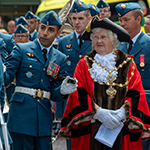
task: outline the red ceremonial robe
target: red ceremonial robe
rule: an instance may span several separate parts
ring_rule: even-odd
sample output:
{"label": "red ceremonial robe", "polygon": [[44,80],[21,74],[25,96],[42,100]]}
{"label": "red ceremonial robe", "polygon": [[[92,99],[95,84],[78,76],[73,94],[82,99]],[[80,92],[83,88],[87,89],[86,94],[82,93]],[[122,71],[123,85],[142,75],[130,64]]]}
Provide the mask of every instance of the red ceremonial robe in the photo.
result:
{"label": "red ceremonial robe", "polygon": [[[142,142],[141,135],[142,131],[150,132],[150,115],[148,107],[146,100],[145,93],[141,82],[141,78],[139,73],[134,62],[130,57],[119,50],[115,50],[116,58],[116,67],[118,67],[118,76],[115,82],[117,84],[113,86],[117,91],[117,93],[111,101],[106,93],[106,89],[108,89],[109,85],[101,84],[94,81],[93,80],[90,75],[89,70],[91,67],[93,62],[92,60],[97,52],[93,51],[86,55],[84,59],[81,59],[77,65],[74,76],[78,81],[78,88],[76,92],[70,94],[63,117],[62,122],[62,127],[59,132],[59,136],[71,138],[71,150],[133,150],[142,150]],[[94,139],[94,137],[99,128],[101,124],[99,121],[92,122],[92,117],[95,111],[92,105],[93,99],[100,107],[113,110],[119,109],[124,102],[125,106],[126,116],[126,121],[122,130],[118,136],[112,148],[106,146]],[[138,127],[137,129],[134,127]]]}

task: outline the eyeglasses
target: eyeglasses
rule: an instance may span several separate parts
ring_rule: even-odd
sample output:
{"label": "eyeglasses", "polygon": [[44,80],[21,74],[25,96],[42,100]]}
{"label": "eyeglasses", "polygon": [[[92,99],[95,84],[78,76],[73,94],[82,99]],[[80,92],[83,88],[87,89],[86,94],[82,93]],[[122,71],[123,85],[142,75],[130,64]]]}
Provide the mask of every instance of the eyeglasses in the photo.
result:
{"label": "eyeglasses", "polygon": [[109,10],[100,10],[100,13],[104,12],[105,13],[109,12]]}
{"label": "eyeglasses", "polygon": [[108,38],[105,36],[97,37],[99,36],[95,36],[94,35],[93,40],[98,41],[99,39],[104,41],[105,40]]}
{"label": "eyeglasses", "polygon": [[29,37],[26,35],[15,35],[16,38],[20,38],[21,37],[22,38]]}

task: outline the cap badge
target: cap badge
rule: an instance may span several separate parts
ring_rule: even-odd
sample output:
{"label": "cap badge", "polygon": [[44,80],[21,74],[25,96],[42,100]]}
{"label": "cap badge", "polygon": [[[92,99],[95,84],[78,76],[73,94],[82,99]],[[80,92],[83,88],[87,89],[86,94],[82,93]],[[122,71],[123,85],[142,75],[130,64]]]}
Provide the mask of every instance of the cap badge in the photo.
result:
{"label": "cap badge", "polygon": [[78,13],[76,8],[75,11],[77,13]]}
{"label": "cap badge", "polygon": [[118,12],[118,16],[121,16],[120,12],[119,14]]}

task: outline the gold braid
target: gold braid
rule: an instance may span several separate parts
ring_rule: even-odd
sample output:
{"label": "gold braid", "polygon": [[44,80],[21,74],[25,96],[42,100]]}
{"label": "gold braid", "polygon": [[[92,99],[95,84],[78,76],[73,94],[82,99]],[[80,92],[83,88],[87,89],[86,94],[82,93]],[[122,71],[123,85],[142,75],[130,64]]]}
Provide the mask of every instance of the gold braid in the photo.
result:
{"label": "gold braid", "polygon": [[[116,71],[120,68],[122,68],[122,66],[126,64],[128,61],[132,59],[132,63],[135,64],[135,63],[132,58],[128,57],[127,59],[122,62],[122,64],[121,64],[117,67],[116,67],[112,70],[107,70],[105,66],[104,68],[101,64],[98,63],[90,57],[86,55],[84,58],[86,61],[87,63],[87,59],[91,60],[92,62],[97,64],[98,66],[103,67],[101,68],[105,70],[109,73],[113,73],[111,72]],[[134,74],[135,67],[133,64],[131,75],[129,79],[129,81],[127,81],[123,84],[119,83],[121,84],[118,84],[114,82],[109,82],[105,83],[93,80],[96,82],[100,84],[101,85],[116,86],[123,87],[128,85]],[[90,71],[90,67],[88,63],[87,64],[89,69],[87,70]]]}

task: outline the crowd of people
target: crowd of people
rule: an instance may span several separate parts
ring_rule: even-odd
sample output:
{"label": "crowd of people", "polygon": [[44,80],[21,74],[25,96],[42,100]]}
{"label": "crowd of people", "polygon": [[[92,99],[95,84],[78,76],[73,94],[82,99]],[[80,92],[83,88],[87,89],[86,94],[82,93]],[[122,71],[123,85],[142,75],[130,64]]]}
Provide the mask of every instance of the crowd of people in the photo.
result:
{"label": "crowd of people", "polygon": [[[71,8],[66,22],[63,25],[57,13],[52,10],[46,13],[41,19],[32,12],[28,11],[25,16],[21,16],[15,20],[10,20],[5,31],[1,16],[0,19],[0,49],[1,55],[0,66],[0,98],[1,110],[3,113],[7,105],[8,109],[4,114],[5,122],[7,122],[9,145],[11,150],[53,150],[52,142],[53,116],[53,109],[56,105],[56,119],[62,124],[57,124],[57,135],[66,138],[67,150],[150,150],[150,144],[150,77],[150,49],[149,51],[150,43],[150,16],[148,15],[145,21],[144,27],[146,34],[141,29],[141,23],[144,16],[140,5],[136,2],[118,3],[115,7],[121,25],[118,25],[110,19],[111,15],[111,10],[109,4],[102,0],[95,5],[91,3],[87,4],[79,0],[75,0]],[[98,138],[106,131],[111,132],[116,129],[120,129],[112,146],[103,142]],[[0,138],[3,139],[3,133]],[[5,150],[5,141],[3,143]]]}

